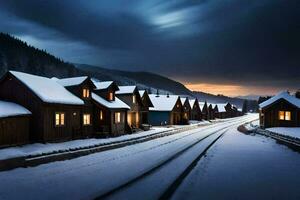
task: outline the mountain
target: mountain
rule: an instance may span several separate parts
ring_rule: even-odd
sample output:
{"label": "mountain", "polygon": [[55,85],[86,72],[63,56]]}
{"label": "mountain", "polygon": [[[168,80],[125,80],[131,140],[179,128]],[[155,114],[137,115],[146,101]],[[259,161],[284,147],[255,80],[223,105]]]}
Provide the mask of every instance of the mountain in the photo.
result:
{"label": "mountain", "polygon": [[179,94],[183,95],[192,96],[193,95],[191,91],[187,89],[184,85],[180,83],[170,79],[153,73],[145,72],[133,72],[117,70],[113,70],[100,67],[83,64],[75,64],[76,67],[81,70],[102,80],[115,80],[118,84],[122,85],[126,85],[135,84],[139,86],[139,88],[150,90],[152,93],[156,93],[157,88],[162,95],[162,93]]}
{"label": "mountain", "polygon": [[231,97],[226,96],[222,95],[214,95],[207,93],[197,91],[193,91],[193,96],[198,98],[201,101],[205,100],[211,103],[226,103],[228,102],[235,105],[239,108],[241,108],[243,107],[243,103],[246,102],[248,110],[256,111],[258,109],[258,105],[257,100],[248,100],[243,98]]}
{"label": "mountain", "polygon": [[0,33],[0,78],[7,70],[16,70],[34,74],[51,77],[55,76],[60,77],[73,76],[79,73],[75,66],[69,63],[67,63],[58,58],[57,58],[43,50],[40,50],[27,44],[27,43],[22,41],[7,34]]}
{"label": "mountain", "polygon": [[259,95],[249,94],[251,95],[240,96],[234,97],[237,98],[251,100],[258,100],[260,96]]}
{"label": "mountain", "polygon": [[[83,64],[74,64],[68,63],[50,54],[43,50],[38,49],[16,38],[4,33],[0,33],[0,78],[7,70],[15,70],[34,74],[49,77],[57,77],[59,78],[77,76],[88,75],[100,80],[113,80],[122,85],[130,85],[135,84],[142,89],[146,89],[152,93],[156,93],[158,88],[160,94],[166,94],[166,93],[197,97],[202,101],[206,100],[213,103],[229,102],[242,108],[242,105],[244,100],[239,98],[233,98],[222,96],[217,96],[201,92],[192,92],[186,88],[183,84],[162,76],[153,73],[145,72],[132,72],[108,69],[100,67]],[[255,101],[248,101],[251,103],[255,104]]]}

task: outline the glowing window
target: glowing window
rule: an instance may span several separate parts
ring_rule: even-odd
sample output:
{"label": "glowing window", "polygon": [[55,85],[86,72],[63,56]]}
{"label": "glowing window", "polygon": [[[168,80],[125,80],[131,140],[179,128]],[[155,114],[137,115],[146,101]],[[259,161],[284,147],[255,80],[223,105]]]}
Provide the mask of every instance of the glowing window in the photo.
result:
{"label": "glowing window", "polygon": [[89,98],[90,97],[90,93],[89,89],[83,89],[83,97],[85,98]]}
{"label": "glowing window", "polygon": [[112,101],[113,99],[113,92],[109,92],[109,100]]}
{"label": "glowing window", "polygon": [[121,123],[121,113],[120,112],[116,112],[115,115],[115,123]]}
{"label": "glowing window", "polygon": [[91,121],[90,114],[84,114],[83,117],[83,125],[90,125],[91,123]]}
{"label": "glowing window", "polygon": [[65,114],[63,113],[55,113],[55,126],[61,126],[65,125]]}
{"label": "glowing window", "polygon": [[285,120],[290,121],[291,119],[291,112],[290,111],[286,111],[285,114]]}
{"label": "glowing window", "polygon": [[291,119],[291,112],[289,111],[279,111],[279,120],[281,120],[290,121]]}
{"label": "glowing window", "polygon": [[136,103],[136,95],[133,95],[133,103]]}
{"label": "glowing window", "polygon": [[104,111],[100,110],[100,120],[103,120],[103,112]]}

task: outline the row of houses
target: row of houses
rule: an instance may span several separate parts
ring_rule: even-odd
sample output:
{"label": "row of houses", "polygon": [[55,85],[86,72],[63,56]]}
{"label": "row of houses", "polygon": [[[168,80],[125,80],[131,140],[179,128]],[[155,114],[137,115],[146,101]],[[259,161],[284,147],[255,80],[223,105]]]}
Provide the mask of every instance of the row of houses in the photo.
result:
{"label": "row of houses", "polygon": [[15,71],[8,71],[0,80],[0,146],[14,145],[32,142],[42,142],[66,140],[102,136],[115,136],[134,131],[137,129],[145,129],[150,125],[164,125],[187,124],[189,120],[195,120],[234,117],[242,114],[235,107],[230,104],[210,104],[206,102],[200,102],[196,99],[181,98],[175,95],[148,94],[146,90],[140,90],[135,86],[119,86],[113,81],[96,81],[86,76],[60,79],[56,78],[48,78]]}

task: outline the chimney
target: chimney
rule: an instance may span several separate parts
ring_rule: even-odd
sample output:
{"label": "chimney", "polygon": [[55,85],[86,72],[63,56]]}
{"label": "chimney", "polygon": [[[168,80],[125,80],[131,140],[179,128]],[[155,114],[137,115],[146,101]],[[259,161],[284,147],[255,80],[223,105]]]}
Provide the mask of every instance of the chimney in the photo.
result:
{"label": "chimney", "polygon": [[295,94],[295,97],[299,99],[300,99],[300,89],[298,89]]}
{"label": "chimney", "polygon": [[157,88],[156,97],[159,97],[159,90]]}
{"label": "chimney", "polygon": [[167,93],[167,98],[169,98],[169,93]]}

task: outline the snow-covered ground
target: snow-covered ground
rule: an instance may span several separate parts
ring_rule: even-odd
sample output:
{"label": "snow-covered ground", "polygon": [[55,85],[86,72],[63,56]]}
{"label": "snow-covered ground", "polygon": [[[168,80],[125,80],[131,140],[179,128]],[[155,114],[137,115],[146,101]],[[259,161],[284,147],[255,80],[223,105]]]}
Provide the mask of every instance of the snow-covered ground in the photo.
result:
{"label": "snow-covered ground", "polygon": [[275,127],[273,128],[269,128],[265,129],[275,133],[283,135],[292,137],[300,139],[300,128],[298,127]]}
{"label": "snow-covered ground", "polygon": [[271,200],[282,199],[300,199],[300,192],[299,188],[300,184],[300,158],[299,153],[294,151],[283,145],[280,145],[273,139],[258,135],[253,136],[240,133],[233,129],[225,134],[222,140],[217,141],[215,145],[209,150],[206,157],[200,160],[197,165],[182,183],[174,195],[172,199],[203,199],[242,199],[246,200],[261,199],[273,199]]}
{"label": "snow-covered ground", "polygon": [[[234,120],[210,125],[168,136],[142,143],[80,157],[75,159],[45,164],[36,167],[28,168],[20,168],[9,171],[0,172],[0,177],[1,183],[0,192],[0,199],[92,199],[130,180],[154,167],[158,164],[164,161],[196,141],[208,135],[217,131],[225,131],[228,127],[232,127],[247,121],[253,120],[256,116],[244,116]],[[203,148],[203,143],[187,152],[186,156],[180,157],[181,160],[174,163],[170,166],[169,170],[159,174],[159,178],[154,177],[160,183],[164,181],[162,175],[167,177],[168,173],[177,174],[185,164],[189,160]],[[157,181],[155,185],[150,181],[151,185],[147,186],[153,188],[148,191],[155,191],[160,187]],[[147,195],[142,198],[147,200]]]}
{"label": "snow-covered ground", "polygon": [[82,139],[69,141],[65,142],[55,143],[44,143],[46,144],[39,143],[24,145],[25,146],[14,147],[2,149],[0,151],[0,160],[17,157],[22,156],[34,155],[38,155],[44,153],[50,153],[54,151],[65,150],[82,147],[86,147],[94,145],[98,145],[105,144],[113,142],[117,142],[135,138],[150,135],[164,131],[171,130],[175,129],[173,128],[175,127],[166,128],[168,127],[155,127],[151,129],[151,130],[128,135],[124,135],[119,137],[111,138],[98,139],[94,138],[90,139]]}

